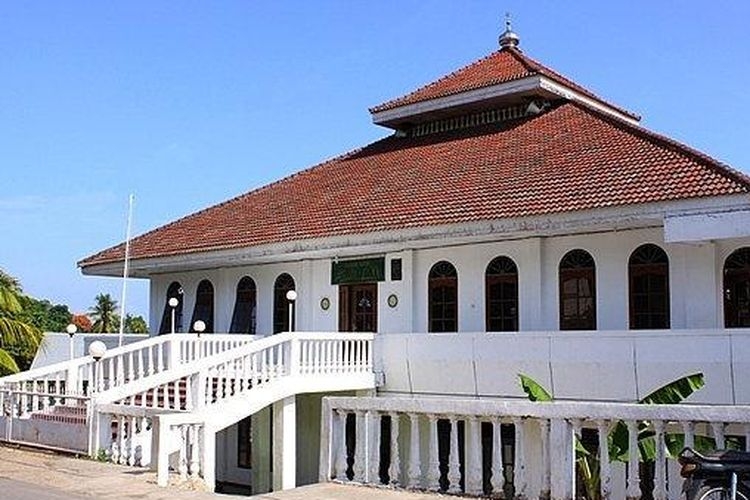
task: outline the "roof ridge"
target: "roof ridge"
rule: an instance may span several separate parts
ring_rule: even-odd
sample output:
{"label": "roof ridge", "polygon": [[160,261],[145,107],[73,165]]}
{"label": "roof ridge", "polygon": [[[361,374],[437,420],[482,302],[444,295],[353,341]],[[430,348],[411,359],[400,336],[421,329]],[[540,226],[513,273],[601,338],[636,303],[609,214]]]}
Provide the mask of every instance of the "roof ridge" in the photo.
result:
{"label": "roof ridge", "polygon": [[476,60],[454,70],[449,73],[444,75],[438,79],[425,84],[405,94],[369,108],[368,110],[371,114],[387,108],[401,101],[406,100],[410,97],[424,90],[435,86],[455,76],[460,73],[478,65],[482,63],[504,51],[504,49],[495,50],[484,56]]}
{"label": "roof ridge", "polygon": [[[384,140],[391,136],[387,136],[360,147],[354,148],[341,154],[331,157],[302,170],[298,171],[259,187],[254,188],[218,203],[188,214],[184,216],[140,234],[132,238],[131,243],[136,240],[146,237],[158,231],[166,229],[183,222],[183,221],[197,217],[207,212],[242,200],[243,199],[268,190],[275,186],[332,163],[342,161],[348,157],[355,155],[364,149]],[[122,247],[124,252],[125,241],[106,248],[94,254],[80,260],[76,263],[80,267],[84,266],[88,262],[96,260],[97,257],[108,252],[114,251]]]}
{"label": "roof ridge", "polygon": [[662,134],[649,129],[642,125],[621,120],[611,115],[579,101],[569,101],[570,104],[598,117],[616,128],[626,129],[644,139],[683,155],[712,169],[719,174],[727,176],[733,181],[742,185],[750,192],[750,176],[707,154],[686,144]]}

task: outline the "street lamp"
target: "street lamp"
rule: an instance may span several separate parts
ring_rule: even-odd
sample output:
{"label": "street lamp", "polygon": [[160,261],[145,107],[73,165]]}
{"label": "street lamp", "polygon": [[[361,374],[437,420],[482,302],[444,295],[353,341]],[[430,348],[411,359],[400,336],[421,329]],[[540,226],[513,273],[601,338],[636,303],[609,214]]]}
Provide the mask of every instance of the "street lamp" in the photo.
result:
{"label": "street lamp", "polygon": [[74,350],[73,337],[77,331],[77,325],[71,323],[66,326],[66,331],[69,336],[69,359],[72,360],[74,359]]}
{"label": "street lamp", "polygon": [[88,351],[94,360],[93,371],[93,380],[94,390],[97,391],[101,388],[101,382],[99,379],[99,374],[97,373],[97,369],[98,363],[105,354],[107,350],[106,345],[101,341],[93,341],[89,346]]}
{"label": "street lamp", "polygon": [[289,302],[289,330],[290,332],[294,331],[294,313],[293,315],[294,304],[297,298],[297,292],[294,290],[289,290],[286,294],[286,298]]}
{"label": "street lamp", "polygon": [[206,329],[206,324],[205,322],[201,320],[196,320],[193,326],[194,331],[197,333],[199,340],[201,336],[201,335]]}
{"label": "street lamp", "polygon": [[175,297],[172,297],[168,300],[168,304],[171,308],[171,333],[175,333],[176,329],[175,328],[175,319],[176,309],[179,304],[179,300]]}

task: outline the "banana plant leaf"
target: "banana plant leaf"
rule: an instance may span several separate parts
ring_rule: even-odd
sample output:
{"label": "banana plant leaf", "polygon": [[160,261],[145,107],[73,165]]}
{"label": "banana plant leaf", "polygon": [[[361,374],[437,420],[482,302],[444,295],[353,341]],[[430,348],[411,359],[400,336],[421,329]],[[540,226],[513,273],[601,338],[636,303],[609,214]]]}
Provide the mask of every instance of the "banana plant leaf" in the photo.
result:
{"label": "banana plant leaf", "polygon": [[553,397],[547,390],[534,380],[526,375],[522,374],[518,374],[521,386],[530,401],[537,402],[549,402],[553,401]]}
{"label": "banana plant leaf", "polygon": [[683,401],[696,391],[704,387],[705,383],[704,377],[702,373],[697,373],[688,375],[676,380],[657,389],[640,400],[638,404],[677,404]]}

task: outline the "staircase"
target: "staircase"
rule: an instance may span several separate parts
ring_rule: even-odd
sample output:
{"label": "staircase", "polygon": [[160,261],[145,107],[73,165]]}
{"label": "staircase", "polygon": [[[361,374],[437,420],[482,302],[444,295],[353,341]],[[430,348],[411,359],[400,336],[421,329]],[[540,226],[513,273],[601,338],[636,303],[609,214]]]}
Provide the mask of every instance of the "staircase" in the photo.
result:
{"label": "staircase", "polygon": [[109,351],[99,362],[86,357],[0,379],[0,440],[78,452],[130,466],[150,466],[157,469],[159,484],[166,485],[171,464],[182,479],[201,478],[213,489],[215,434],[272,403],[301,393],[345,391],[374,388],[372,334],[294,332],[265,337],[241,335],[205,335],[201,338],[180,334],[157,337]]}

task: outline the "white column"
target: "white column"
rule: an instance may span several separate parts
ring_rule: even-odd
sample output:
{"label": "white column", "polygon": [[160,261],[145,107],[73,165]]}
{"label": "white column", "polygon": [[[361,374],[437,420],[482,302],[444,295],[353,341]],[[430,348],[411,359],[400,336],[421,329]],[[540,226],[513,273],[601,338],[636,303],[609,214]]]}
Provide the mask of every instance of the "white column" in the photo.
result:
{"label": "white column", "polygon": [[599,445],[600,477],[600,491],[602,500],[610,500],[611,494],[611,466],[609,457],[608,438],[609,425],[607,421],[601,420],[597,422]]}
{"label": "white column", "polygon": [[355,411],[355,417],[356,421],[355,428],[355,454],[353,467],[354,481],[362,483],[366,482],[367,458],[367,424],[366,413],[362,411]]}
{"label": "white column", "polygon": [[503,495],[505,480],[503,466],[502,453],[503,447],[501,427],[501,422],[499,418],[497,418],[492,421],[493,427],[493,436],[491,477],[492,493],[493,497],[497,497]]}
{"label": "white column", "polygon": [[459,460],[458,423],[456,416],[450,416],[450,423],[451,427],[450,434],[450,446],[448,476],[449,485],[448,490],[449,493],[461,493],[460,480],[460,464]]}
{"label": "white column", "polygon": [[481,424],[475,416],[470,416],[467,420],[466,438],[465,442],[466,446],[465,487],[467,495],[483,495],[483,487],[481,433]]}
{"label": "white column", "polygon": [[516,417],[512,419],[515,429],[515,448],[514,475],[515,497],[519,500],[523,500],[527,499],[527,492],[526,463],[524,450],[525,444],[525,434],[524,430],[525,424],[521,418]]}
{"label": "white column", "polygon": [[368,460],[369,466],[367,469],[367,475],[366,482],[373,484],[380,484],[380,443],[381,415],[375,411],[369,411],[365,414],[367,415],[368,437],[367,441],[368,445]]}
{"label": "white column", "polygon": [[550,496],[552,500],[569,500],[574,498],[575,484],[575,459],[574,436],[571,425],[565,419],[553,419],[550,424],[550,463],[555,465],[551,467],[550,476]]}
{"label": "white column", "polygon": [[715,441],[715,445],[717,450],[721,450],[725,449],[726,443],[725,444],[724,422],[711,422],[712,433]]}
{"label": "white column", "polygon": [[[639,500],[641,496],[639,469],[638,427],[637,421],[627,421],[626,425],[628,429],[629,439],[629,443],[628,448],[629,452],[628,467],[628,475],[626,493],[627,500]],[[687,440],[687,432],[686,434],[686,442]]]}
{"label": "white column", "polygon": [[[334,419],[338,426],[334,434],[338,434],[339,445],[335,450],[334,461],[335,459],[335,476],[338,481],[347,481],[348,479],[346,474],[347,468],[346,426],[347,412],[343,410],[336,410],[337,419]],[[335,435],[333,438],[335,443]]]}
{"label": "white column", "polygon": [[390,445],[390,462],[388,472],[390,485],[394,486],[398,486],[400,482],[400,462],[399,445],[398,441],[399,437],[399,415],[396,413],[390,413],[391,424]]}
{"label": "white column", "polygon": [[664,422],[656,419],[653,423],[655,434],[655,445],[656,447],[655,462],[654,492],[653,493],[654,500],[666,500],[667,496],[666,481],[666,460],[664,436]]}
{"label": "white column", "polygon": [[[216,461],[216,431],[212,428],[204,424],[200,427],[196,426],[195,441],[193,444],[194,449],[192,453],[196,454],[200,452],[202,455],[201,460],[203,477],[208,491],[213,492],[215,489],[216,477],[215,479]],[[203,442],[199,444],[199,438]]]}
{"label": "white column", "polygon": [[539,425],[541,438],[542,470],[542,478],[539,498],[542,500],[548,500],[550,496],[551,481],[549,440],[550,436],[550,422],[546,419],[541,419],[538,421]]}
{"label": "white column", "polygon": [[437,415],[431,414],[428,415],[429,427],[429,445],[428,468],[426,476],[427,488],[432,491],[438,491],[440,488],[439,480],[440,482],[439,458],[438,449],[438,427],[437,425],[438,419]]}
{"label": "white column", "polygon": [[273,432],[275,444],[273,450],[273,490],[279,490],[290,489],[296,487],[296,399],[294,395],[273,404]]}
{"label": "white column", "polygon": [[410,448],[408,474],[408,486],[411,488],[420,488],[421,470],[420,458],[419,439],[419,424],[418,415],[413,413],[409,413],[410,425]]}

